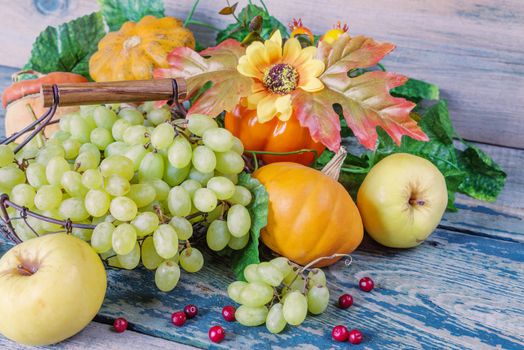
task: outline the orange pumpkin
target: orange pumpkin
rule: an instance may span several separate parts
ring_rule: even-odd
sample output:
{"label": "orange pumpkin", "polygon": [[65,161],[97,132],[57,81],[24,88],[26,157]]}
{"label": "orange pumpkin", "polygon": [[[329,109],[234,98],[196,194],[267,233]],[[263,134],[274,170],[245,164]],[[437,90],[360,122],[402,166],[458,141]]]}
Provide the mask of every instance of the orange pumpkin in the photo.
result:
{"label": "orange pumpkin", "polygon": [[[265,165],[252,174],[265,186],[269,196],[269,209],[267,226],[261,231],[261,239],[269,248],[278,253],[301,265],[305,265],[316,259],[337,253],[348,254],[358,247],[363,237],[363,224],[357,207],[344,187],[333,178],[319,171],[299,164],[287,162]],[[320,261],[315,266],[326,266],[338,261],[340,257]]]}
{"label": "orange pumpkin", "polygon": [[[308,129],[301,126],[297,118],[293,114],[287,122],[283,122],[275,118],[265,123],[258,123],[256,110],[250,110],[240,104],[232,111],[225,114],[225,128],[231,132],[242,141],[246,150],[254,151],[277,152],[290,152],[305,149],[314,149],[319,157],[325,148],[322,144],[314,141],[311,137]],[[258,156],[266,163],[283,162],[294,162],[309,165],[314,161],[315,155],[311,152],[289,155],[269,155],[267,154]]]}
{"label": "orange pumpkin", "polygon": [[[37,118],[41,117],[47,110],[43,105],[43,101],[40,95],[40,91],[42,84],[76,83],[87,82],[86,78],[78,74],[65,72],[53,72],[45,75],[34,71],[17,72],[13,77],[14,83],[5,89],[2,96],[2,105],[6,109],[5,120],[5,128],[6,136],[9,136],[25,127]],[[59,107],[54,115],[53,120],[57,120],[63,115],[80,110],[78,106],[72,107]],[[30,73],[36,75],[36,79],[17,81],[18,76],[23,73]],[[58,124],[53,124],[46,127],[44,131],[46,136],[50,136],[54,131],[58,129]],[[24,138],[25,134],[19,138]]]}
{"label": "orange pumpkin", "polygon": [[137,24],[131,21],[124,23],[118,32],[111,32],[101,39],[98,45],[98,51],[90,57],[89,68],[91,77],[96,81],[111,81],[152,79],[154,68],[168,68],[167,54],[177,47],[184,47],[195,48],[195,40],[192,32],[183,26],[183,22],[175,18],[169,17],[157,18],[153,16],[145,16]]}

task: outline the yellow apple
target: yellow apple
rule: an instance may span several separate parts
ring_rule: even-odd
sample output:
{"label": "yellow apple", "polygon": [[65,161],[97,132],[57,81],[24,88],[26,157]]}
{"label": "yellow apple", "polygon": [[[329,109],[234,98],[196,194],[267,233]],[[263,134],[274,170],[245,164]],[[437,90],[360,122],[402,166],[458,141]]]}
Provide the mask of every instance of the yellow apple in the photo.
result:
{"label": "yellow apple", "polygon": [[388,156],[376,164],[367,175],[359,190],[357,198],[357,204],[362,217],[365,229],[372,238],[383,245],[396,248],[407,248],[416,246],[423,242],[434,230],[440,221],[445,211],[448,201],[446,184],[443,176],[436,166],[426,159],[409,154],[399,153]]}
{"label": "yellow apple", "polygon": [[72,336],[80,331],[91,321],[98,311],[104,299],[107,281],[104,267],[99,257],[87,243],[73,236],[64,234],[50,234],[29,240],[10,249],[0,260],[0,333],[6,337],[20,343],[28,345],[47,345],[56,343]]}

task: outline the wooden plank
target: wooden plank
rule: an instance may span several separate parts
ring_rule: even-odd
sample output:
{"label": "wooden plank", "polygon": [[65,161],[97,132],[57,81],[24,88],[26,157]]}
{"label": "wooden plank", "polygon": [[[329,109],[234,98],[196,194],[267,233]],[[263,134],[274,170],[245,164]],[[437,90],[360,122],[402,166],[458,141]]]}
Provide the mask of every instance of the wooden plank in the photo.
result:
{"label": "wooden plank", "polygon": [[[266,0],[271,13],[285,23],[299,16],[316,32],[321,33],[338,20],[349,21],[351,33],[368,35],[396,43],[398,48],[385,62],[388,68],[413,77],[437,83],[442,89],[442,95],[449,100],[453,119],[460,133],[467,139],[488,143],[524,148],[524,119],[520,117],[524,106],[524,67],[521,63],[521,58],[524,54],[524,10],[519,0],[507,0],[494,5],[490,0],[458,1],[395,1],[335,0],[323,2],[322,6],[307,0],[282,1]],[[55,25],[84,14],[97,10],[97,3],[77,0],[51,2],[26,0],[11,3],[3,8],[0,20],[4,27],[3,33],[7,39],[0,48],[0,65],[19,66],[26,62],[33,41],[37,34],[48,25]],[[225,5],[223,1],[202,0],[195,18],[221,28],[233,19],[217,16],[218,10]],[[192,0],[166,0],[167,14],[184,19],[192,4]],[[208,29],[194,27],[196,35],[204,44],[213,43],[215,33]],[[68,5],[46,13],[38,10],[36,4],[45,7],[45,3],[64,3]],[[240,1],[243,6],[247,1]]]}
{"label": "wooden plank", "polygon": [[[213,348],[290,349],[298,348],[317,349],[346,349],[347,345],[332,342],[330,332],[333,325],[342,324],[364,331],[364,348],[396,349],[400,348],[421,349],[488,349],[492,348],[515,349],[524,347],[524,244],[482,237],[477,237],[439,229],[430,239],[416,249],[406,250],[388,249],[367,241],[353,255],[354,263],[349,268],[341,261],[326,270],[331,292],[331,304],[325,314],[308,318],[301,327],[288,327],[280,336],[272,335],[263,327],[247,328],[235,323],[226,323],[219,314],[222,307],[231,303],[225,292],[228,283],[233,281],[232,274],[223,258],[206,255],[205,269],[195,274],[184,273],[176,289],[170,293],[159,292],[154,285],[152,273],[141,270],[130,271],[110,270],[108,293],[100,315],[107,318],[124,317],[134,324],[135,331],[199,347],[211,347],[207,334],[209,327],[220,323],[227,332],[226,340]],[[170,314],[189,303],[199,306],[199,315],[178,329],[170,323]],[[349,310],[340,310],[333,305],[340,294],[351,293],[356,301]],[[357,280],[365,276],[373,277],[377,287],[370,294],[358,291]]]}
{"label": "wooden plank", "polygon": [[130,330],[120,334],[111,330],[111,326],[101,323],[95,322],[91,322],[84,330],[67,340],[52,346],[43,346],[33,347],[21,345],[7,339],[0,335],[0,348],[13,350],[34,349],[61,349],[65,350],[74,349],[85,349],[88,345],[90,350],[116,350],[120,349],[139,350],[160,350],[164,349],[183,350],[196,349],[193,347],[176,343],[163,339],[138,333]]}

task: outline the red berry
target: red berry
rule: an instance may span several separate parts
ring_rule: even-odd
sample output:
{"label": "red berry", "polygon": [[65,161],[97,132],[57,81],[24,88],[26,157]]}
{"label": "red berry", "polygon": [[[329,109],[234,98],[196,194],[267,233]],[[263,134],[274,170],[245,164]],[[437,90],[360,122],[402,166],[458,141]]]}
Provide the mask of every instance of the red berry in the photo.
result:
{"label": "red berry", "polygon": [[174,312],[171,316],[172,323],[176,326],[180,327],[184,325],[186,321],[186,315],[185,313],[181,311],[176,311],[178,312]]}
{"label": "red berry", "polygon": [[348,330],[345,326],[341,325],[338,325],[334,327],[332,331],[332,337],[335,341],[342,342],[346,341],[348,338],[349,334]]}
{"label": "red berry", "polygon": [[122,318],[118,318],[114,320],[114,325],[113,323],[114,329],[117,333],[121,333],[125,331],[127,329],[128,325],[128,323],[126,319]]}
{"label": "red berry", "polygon": [[191,304],[184,306],[184,312],[186,315],[188,319],[192,319],[194,317],[198,314],[198,309],[195,305]]}
{"label": "red berry", "polygon": [[360,331],[356,329],[352,329],[349,333],[349,342],[352,344],[359,344],[362,342],[363,338],[361,331]]}
{"label": "red berry", "polygon": [[223,340],[225,336],[225,332],[223,328],[221,326],[217,325],[210,328],[208,334],[209,338],[212,342],[219,343]]}
{"label": "red berry", "polygon": [[359,282],[359,286],[362,291],[369,292],[374,288],[374,283],[372,279],[368,277],[362,277]]}
{"label": "red berry", "polygon": [[344,294],[339,297],[338,302],[340,308],[345,309],[349,308],[353,303],[353,297],[349,294]]}
{"label": "red berry", "polygon": [[229,305],[227,306],[225,306],[222,310],[222,315],[225,320],[229,322],[231,322],[235,321],[235,314],[236,310],[233,306]]}

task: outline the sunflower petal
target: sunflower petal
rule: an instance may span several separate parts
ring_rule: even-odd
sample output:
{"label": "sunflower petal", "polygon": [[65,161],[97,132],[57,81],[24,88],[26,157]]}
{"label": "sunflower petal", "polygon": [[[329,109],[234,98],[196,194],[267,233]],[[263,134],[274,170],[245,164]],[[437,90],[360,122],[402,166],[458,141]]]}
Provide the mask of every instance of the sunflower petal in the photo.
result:
{"label": "sunflower petal", "polygon": [[297,39],[293,38],[289,38],[284,45],[283,52],[283,62],[288,64],[293,65],[295,61],[299,56],[301,52],[302,49],[300,43]]}
{"label": "sunflower petal", "polygon": [[286,121],[290,118],[292,111],[291,96],[292,95],[288,94],[283,96],[278,97],[275,101],[275,106],[278,114],[278,118],[282,121]]}
{"label": "sunflower petal", "polygon": [[270,41],[275,43],[280,47],[282,47],[282,37],[280,31],[281,30],[276,30],[272,35],[269,40]]}
{"label": "sunflower petal", "polygon": [[264,90],[265,91],[260,91],[252,94],[247,97],[247,104],[249,109],[253,109],[257,108],[258,103],[265,97],[268,95],[268,92]]}
{"label": "sunflower petal", "polygon": [[298,67],[299,74],[306,76],[316,77],[320,76],[323,72],[325,67],[325,65],[322,61],[315,59],[311,59],[306,62]]}
{"label": "sunflower petal", "polygon": [[274,117],[276,113],[276,109],[275,104],[277,97],[278,96],[273,94],[269,94],[259,101],[257,106],[257,110],[258,122],[263,123],[269,121]]}
{"label": "sunflower petal", "polygon": [[321,80],[315,77],[311,77],[305,82],[300,84],[299,87],[301,89],[308,92],[316,92],[321,90],[324,88],[324,84],[321,81]]}

